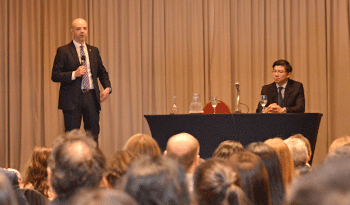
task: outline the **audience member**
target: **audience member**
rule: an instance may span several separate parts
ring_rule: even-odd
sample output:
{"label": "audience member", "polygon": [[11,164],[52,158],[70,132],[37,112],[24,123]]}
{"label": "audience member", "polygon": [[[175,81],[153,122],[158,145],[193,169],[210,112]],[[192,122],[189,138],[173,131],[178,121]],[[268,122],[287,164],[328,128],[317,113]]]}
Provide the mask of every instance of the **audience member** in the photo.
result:
{"label": "audience member", "polygon": [[40,147],[35,147],[25,169],[23,181],[23,187],[26,188],[30,188],[36,190],[44,195],[49,198],[53,196],[51,194],[49,191],[49,187],[47,183],[47,169],[48,159],[50,154],[52,150],[52,148],[42,146]]}
{"label": "audience member", "polygon": [[305,137],[301,134],[296,134],[289,137],[290,138],[294,138],[301,139],[305,144],[307,148],[308,154],[307,166],[311,166],[310,165],[309,163],[312,157],[312,153],[310,141]]}
{"label": "audience member", "polygon": [[350,197],[350,174],[350,168],[349,157],[341,157],[331,161],[327,161],[319,166],[312,172],[308,176],[303,178],[303,180],[298,180],[296,184],[292,187],[290,196],[287,201],[286,205],[330,205],[328,204],[337,205],[344,205],[349,204]]}
{"label": "audience member", "polygon": [[236,170],[229,166],[225,164],[225,160],[217,158],[213,158],[205,162],[198,166],[194,175],[194,186],[195,200],[198,205],[214,205],[218,204],[227,205],[235,205],[248,204],[248,201],[241,187],[241,183],[240,176]]}
{"label": "audience member", "polygon": [[193,191],[193,174],[195,170],[196,167],[198,166],[200,157],[199,153],[200,147],[199,143],[197,139],[191,135],[187,133],[182,133],[175,135],[170,138],[169,139],[167,143],[166,150],[164,151],[164,155],[177,161],[185,169],[187,182],[189,189],[190,193],[194,192]]}
{"label": "audience member", "polygon": [[18,170],[11,168],[5,168],[9,171],[10,171],[14,172],[17,176],[20,189],[21,188],[23,188],[23,180],[22,175]]}
{"label": "audience member", "polygon": [[109,188],[114,187],[117,185],[117,181],[124,175],[131,164],[139,155],[131,152],[130,151],[122,150],[123,151],[118,151],[113,157],[111,161],[111,163],[107,170],[106,178],[107,180],[107,187]]}
{"label": "audience member", "polygon": [[244,149],[243,145],[241,143],[231,140],[227,140],[223,142],[219,144],[219,145],[214,152],[213,157],[225,159],[229,158],[231,156],[236,153],[240,153],[245,150]]}
{"label": "audience member", "polygon": [[336,160],[342,157],[346,157],[350,158],[350,144],[348,144],[338,147],[333,151],[327,155],[324,161],[327,162]]}
{"label": "audience member", "polygon": [[146,134],[142,134],[140,133],[134,135],[128,139],[123,148],[123,150],[127,150],[131,152],[136,153],[140,155],[148,155],[152,157],[157,157],[161,156],[161,151],[157,142],[150,136]]}
{"label": "audience member", "polygon": [[329,149],[329,153],[331,153],[339,147],[347,144],[350,144],[350,136],[343,136],[333,141]]}
{"label": "audience member", "polygon": [[97,145],[93,138],[80,130],[74,130],[69,132],[68,132],[56,139],[54,143],[53,150],[50,156],[48,166],[48,181],[50,188],[54,191],[57,196],[50,204],[56,205],[57,204],[67,204],[67,202],[79,189],[87,187],[98,187],[102,178],[105,166],[105,158],[102,152],[97,147]]}
{"label": "audience member", "polygon": [[288,193],[290,184],[292,183],[294,174],[294,168],[293,159],[291,153],[289,149],[282,139],[278,138],[271,138],[273,139],[269,139],[264,142],[275,150],[278,156],[280,163],[282,171],[283,180],[285,185],[286,193]]}
{"label": "audience member", "polygon": [[[294,138],[289,138],[285,140],[284,141],[289,149],[293,159],[294,169],[296,171],[301,171],[305,170],[306,173],[309,168],[306,164],[307,162],[308,153],[307,155],[307,149],[304,142],[300,139]],[[306,167],[306,171],[305,169]]]}
{"label": "audience member", "polygon": [[285,187],[282,175],[281,166],[276,151],[268,145],[262,142],[253,142],[246,147],[246,151],[247,150],[259,156],[261,159],[268,173],[269,181],[270,196],[272,204],[273,205],[282,205],[284,201],[285,195]]}
{"label": "audience member", "polygon": [[163,156],[155,157],[144,156],[134,162],[125,175],[123,176],[120,188],[125,192],[129,194],[141,205],[162,205],[166,204],[179,205],[186,205],[190,204],[190,199],[185,174],[181,166],[179,166],[177,162]]}
{"label": "audience member", "polygon": [[121,191],[113,189],[100,189],[96,188],[94,189],[83,189],[77,192],[77,193],[72,199],[70,202],[71,205],[123,205],[138,205],[138,204],[132,197],[125,193]]}
{"label": "audience member", "polygon": [[18,203],[15,192],[9,180],[6,175],[1,172],[0,173],[0,205],[18,205]]}
{"label": "audience member", "polygon": [[227,160],[227,164],[236,168],[240,175],[242,183],[242,188],[250,202],[255,205],[270,205],[271,203],[269,187],[268,174],[266,169],[261,159],[256,155],[247,151],[245,151],[238,154],[234,154]]}
{"label": "audience member", "polygon": [[18,178],[16,172],[10,171],[6,169],[2,168],[0,168],[0,173],[1,173],[6,176],[15,192],[17,200],[19,205],[28,205],[28,202],[23,194],[20,190],[19,184],[18,182]]}

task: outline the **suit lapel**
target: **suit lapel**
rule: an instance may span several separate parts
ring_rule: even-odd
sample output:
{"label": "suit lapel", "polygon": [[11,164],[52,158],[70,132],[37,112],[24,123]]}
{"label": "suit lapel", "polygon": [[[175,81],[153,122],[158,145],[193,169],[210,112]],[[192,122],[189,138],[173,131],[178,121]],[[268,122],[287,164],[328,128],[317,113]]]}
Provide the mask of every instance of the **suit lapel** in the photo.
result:
{"label": "suit lapel", "polygon": [[77,51],[73,42],[73,41],[69,44],[69,48],[71,52],[71,53],[73,56],[73,57],[78,65],[80,65],[79,57],[78,56]]}
{"label": "suit lapel", "polygon": [[289,105],[288,98],[289,100],[289,96],[291,92],[291,87],[293,83],[291,80],[288,80],[288,82],[285,89],[284,100],[284,106]]}

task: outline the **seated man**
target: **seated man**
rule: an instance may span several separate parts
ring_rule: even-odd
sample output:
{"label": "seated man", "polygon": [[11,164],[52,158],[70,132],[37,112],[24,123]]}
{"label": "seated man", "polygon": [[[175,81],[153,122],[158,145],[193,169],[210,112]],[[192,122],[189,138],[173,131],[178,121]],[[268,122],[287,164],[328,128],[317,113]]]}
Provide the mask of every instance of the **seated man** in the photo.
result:
{"label": "seated man", "polygon": [[[261,95],[267,95],[268,100],[265,108],[263,113],[301,113],[305,112],[305,102],[303,84],[299,82],[290,79],[292,68],[288,61],[284,60],[279,60],[273,63],[273,67],[274,83],[269,84],[262,87]],[[259,103],[256,112],[261,114],[262,107]]]}

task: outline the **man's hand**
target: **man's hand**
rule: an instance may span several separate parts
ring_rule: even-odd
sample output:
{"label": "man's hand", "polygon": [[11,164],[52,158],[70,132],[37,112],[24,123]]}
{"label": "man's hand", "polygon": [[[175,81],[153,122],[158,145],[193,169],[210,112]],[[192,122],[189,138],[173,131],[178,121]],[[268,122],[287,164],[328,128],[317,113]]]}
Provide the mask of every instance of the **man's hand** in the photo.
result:
{"label": "man's hand", "polygon": [[283,113],[283,108],[282,108],[278,105],[276,103],[272,103],[274,104],[270,104],[266,109],[265,107],[264,113]]}
{"label": "man's hand", "polygon": [[106,100],[109,96],[110,89],[108,88],[107,88],[103,90],[100,95],[100,102],[102,102]]}
{"label": "man's hand", "polygon": [[75,77],[80,77],[84,75],[87,71],[87,68],[84,66],[79,66],[75,72]]}

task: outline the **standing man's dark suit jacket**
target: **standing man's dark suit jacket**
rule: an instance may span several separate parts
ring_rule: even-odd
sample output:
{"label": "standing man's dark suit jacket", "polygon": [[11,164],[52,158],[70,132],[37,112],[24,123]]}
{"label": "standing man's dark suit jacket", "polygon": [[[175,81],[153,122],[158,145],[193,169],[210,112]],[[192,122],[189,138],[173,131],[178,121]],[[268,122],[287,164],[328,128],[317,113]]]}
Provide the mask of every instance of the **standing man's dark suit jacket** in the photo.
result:
{"label": "standing man's dark suit jacket", "polygon": [[[284,98],[284,107],[286,107],[287,113],[304,113],[305,111],[305,101],[303,85],[302,83],[289,79],[285,89]],[[268,101],[266,107],[273,103],[278,103],[278,92],[277,87],[275,82],[268,85],[264,85],[262,88],[261,95],[267,95]],[[258,107],[256,110],[257,113],[261,113],[262,108],[259,102]]]}
{"label": "standing man's dark suit jacket", "polygon": [[[58,48],[53,67],[52,72],[52,81],[61,83],[59,94],[59,103],[58,108],[64,110],[73,110],[77,106],[79,98],[82,98],[83,94],[81,90],[81,84],[83,78],[79,77],[72,81],[72,72],[76,70],[80,65],[79,58],[74,44],[72,40],[72,42],[64,46]],[[97,79],[98,77],[103,88],[112,87],[109,78],[108,73],[103,65],[98,48],[86,44],[88,52],[90,63],[91,72],[96,95],[98,104],[98,109],[101,110],[100,101],[100,92],[98,83]]]}

